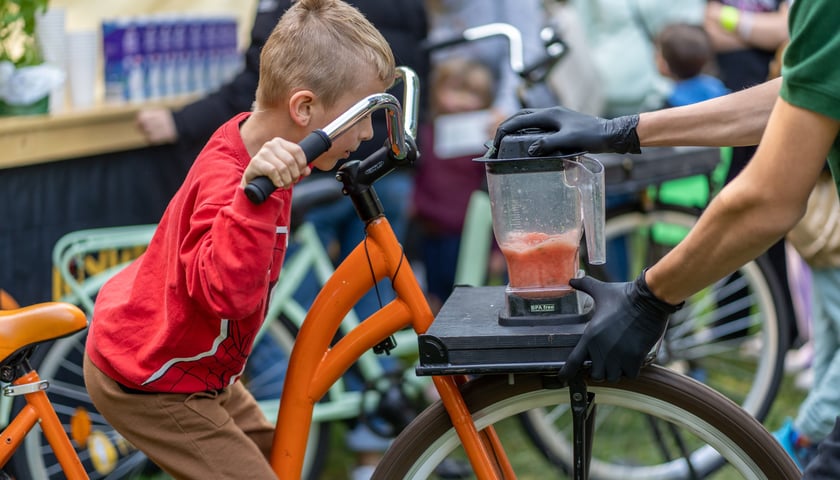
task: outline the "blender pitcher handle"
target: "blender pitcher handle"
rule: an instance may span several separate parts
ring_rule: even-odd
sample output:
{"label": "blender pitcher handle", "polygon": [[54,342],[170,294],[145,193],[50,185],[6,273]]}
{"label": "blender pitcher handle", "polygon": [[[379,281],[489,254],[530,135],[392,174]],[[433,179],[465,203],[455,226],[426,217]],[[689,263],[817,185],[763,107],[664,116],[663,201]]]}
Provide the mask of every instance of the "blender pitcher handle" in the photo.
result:
{"label": "blender pitcher handle", "polygon": [[582,213],[588,253],[588,263],[598,265],[606,262],[605,232],[605,190],[604,167],[597,159],[581,155],[578,160],[591,177],[591,182],[580,182],[579,189],[581,196]]}

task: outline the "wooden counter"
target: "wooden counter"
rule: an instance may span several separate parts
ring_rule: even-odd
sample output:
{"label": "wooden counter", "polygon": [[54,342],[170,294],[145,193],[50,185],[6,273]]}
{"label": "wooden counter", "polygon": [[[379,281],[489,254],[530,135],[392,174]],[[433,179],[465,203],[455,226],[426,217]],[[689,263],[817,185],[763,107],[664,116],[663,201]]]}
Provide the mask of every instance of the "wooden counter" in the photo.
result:
{"label": "wooden counter", "polygon": [[58,114],[0,117],[0,169],[127,150],[149,146],[135,124],[136,113],[142,108],[156,105],[177,108],[194,100],[198,96],[186,96],[151,103],[135,104],[104,104],[78,111],[69,110]]}

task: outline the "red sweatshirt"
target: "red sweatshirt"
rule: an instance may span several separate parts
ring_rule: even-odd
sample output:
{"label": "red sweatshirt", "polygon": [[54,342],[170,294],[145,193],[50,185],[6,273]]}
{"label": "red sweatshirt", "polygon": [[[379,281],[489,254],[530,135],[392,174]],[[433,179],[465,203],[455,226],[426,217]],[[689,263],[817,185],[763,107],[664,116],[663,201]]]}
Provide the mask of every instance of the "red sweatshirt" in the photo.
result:
{"label": "red sweatshirt", "polygon": [[94,364],[116,381],[130,388],[155,392],[191,393],[222,388],[235,382],[241,374],[266,310],[270,286],[277,280],[286,250],[291,204],[291,190],[279,189],[262,205],[251,204],[240,185],[242,175],[250,159],[239,132],[239,125],[250,115],[246,113],[237,116],[219,128],[199,155],[181,187],[169,204],[145,253],[106,283],[97,296],[94,317],[89,331],[86,350]]}

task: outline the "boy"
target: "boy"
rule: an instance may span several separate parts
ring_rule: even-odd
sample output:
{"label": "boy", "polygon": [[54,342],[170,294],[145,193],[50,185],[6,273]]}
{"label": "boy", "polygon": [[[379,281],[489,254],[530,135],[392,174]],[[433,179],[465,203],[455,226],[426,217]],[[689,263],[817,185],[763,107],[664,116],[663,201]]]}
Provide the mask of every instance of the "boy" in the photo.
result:
{"label": "boy", "polygon": [[[293,184],[311,172],[297,143],[309,132],[323,127],[363,97],[384,91],[395,79],[395,61],[385,39],[356,9],[339,0],[299,0],[283,15],[261,51],[259,83],[253,112],[239,114],[218,129],[194,163],[184,183],[170,203],[146,252],[100,290],[86,348],[85,384],[99,412],[129,441],[175,478],[275,478],[268,462],[273,429],[239,379],[264,315],[270,289],[278,277],[286,247]],[[330,150],[311,162],[317,169],[328,170],[373,136],[369,117],[335,140]],[[262,205],[250,204],[242,188],[257,176],[268,176],[279,189]]]}

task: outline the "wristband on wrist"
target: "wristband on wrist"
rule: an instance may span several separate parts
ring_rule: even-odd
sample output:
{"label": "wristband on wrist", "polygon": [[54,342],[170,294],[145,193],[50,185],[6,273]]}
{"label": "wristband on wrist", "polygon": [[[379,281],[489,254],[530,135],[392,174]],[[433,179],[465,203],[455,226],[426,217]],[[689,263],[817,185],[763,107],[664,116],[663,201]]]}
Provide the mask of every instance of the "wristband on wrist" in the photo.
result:
{"label": "wristband on wrist", "polygon": [[727,5],[720,8],[719,18],[719,22],[722,28],[729,32],[735,32],[738,26],[740,18],[740,11],[735,7]]}
{"label": "wristband on wrist", "polygon": [[740,16],[736,29],[736,32],[741,39],[748,40],[749,37],[752,30],[754,17],[752,13],[745,13]]}

